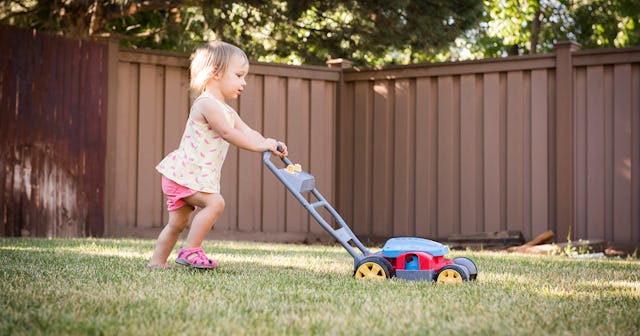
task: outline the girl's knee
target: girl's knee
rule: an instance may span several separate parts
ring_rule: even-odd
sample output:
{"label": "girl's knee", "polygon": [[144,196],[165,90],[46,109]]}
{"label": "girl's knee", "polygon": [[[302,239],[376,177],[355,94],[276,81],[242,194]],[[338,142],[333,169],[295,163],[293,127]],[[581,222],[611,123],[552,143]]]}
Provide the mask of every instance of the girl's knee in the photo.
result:
{"label": "girl's knee", "polygon": [[220,194],[219,197],[219,201],[221,210],[225,210],[224,209],[226,205],[226,203],[224,199]]}
{"label": "girl's knee", "polygon": [[226,205],[224,198],[219,194],[212,194],[212,198],[210,202],[208,202],[207,206],[209,206],[213,209],[219,213],[223,212]]}
{"label": "girl's knee", "polygon": [[180,233],[185,229],[189,222],[190,217],[192,210],[187,205],[181,208],[174,211],[169,212],[169,220],[167,225],[172,231]]}
{"label": "girl's knee", "polygon": [[169,221],[168,225],[167,225],[173,232],[177,233],[181,233],[186,227],[188,223],[188,220],[182,220],[178,221]]}

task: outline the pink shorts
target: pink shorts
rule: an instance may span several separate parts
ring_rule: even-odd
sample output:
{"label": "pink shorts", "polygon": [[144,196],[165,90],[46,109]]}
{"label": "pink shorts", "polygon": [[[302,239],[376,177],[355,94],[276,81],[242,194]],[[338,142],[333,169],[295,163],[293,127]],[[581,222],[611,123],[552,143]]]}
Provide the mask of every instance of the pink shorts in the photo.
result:
{"label": "pink shorts", "polygon": [[167,211],[173,211],[178,209],[188,204],[182,199],[191,196],[198,192],[187,187],[183,186],[168,178],[162,175],[162,189],[167,198]]}

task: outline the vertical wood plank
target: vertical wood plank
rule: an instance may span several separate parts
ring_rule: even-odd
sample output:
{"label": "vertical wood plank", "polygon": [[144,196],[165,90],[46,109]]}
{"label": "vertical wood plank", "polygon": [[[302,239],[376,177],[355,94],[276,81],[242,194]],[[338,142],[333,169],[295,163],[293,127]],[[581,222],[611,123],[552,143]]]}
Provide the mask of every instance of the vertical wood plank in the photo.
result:
{"label": "vertical wood plank", "polygon": [[560,241],[566,237],[570,230],[575,224],[575,173],[575,137],[574,133],[575,121],[573,101],[572,97],[575,93],[573,83],[574,77],[573,54],[578,48],[578,44],[574,42],[561,42],[556,44],[555,77],[556,83],[555,129],[555,174],[556,182],[554,187],[556,205],[555,209],[556,217],[554,222],[556,235]]}
{"label": "vertical wood plank", "polygon": [[[316,187],[322,194],[329,203],[333,204],[334,197],[333,192],[334,187],[333,173],[334,131],[333,125],[334,121],[334,108],[335,104],[334,85],[320,80],[311,80],[310,85],[310,159],[310,173],[316,177]],[[315,222],[310,224],[309,232],[318,233],[324,232],[324,229]],[[331,224],[332,219],[331,215],[324,218]]]}
{"label": "vertical wood plank", "polygon": [[623,64],[614,66],[614,82],[613,91],[614,95],[613,124],[613,179],[612,183],[613,191],[613,221],[612,225],[613,233],[611,239],[615,241],[631,240],[633,236],[632,223],[632,172],[631,159],[633,155],[632,148],[633,117],[632,110],[632,68],[630,64]]}
{"label": "vertical wood plank", "polygon": [[372,231],[373,236],[380,237],[387,237],[393,234],[393,201],[394,195],[393,182],[393,170],[394,158],[393,154],[394,136],[394,112],[393,107],[394,101],[395,89],[392,82],[387,80],[383,80],[374,82],[373,91],[373,130],[372,139],[373,145],[372,152],[372,184],[371,188],[372,194],[372,215],[371,219]]}
{"label": "vertical wood plank", "polygon": [[[284,78],[272,76],[265,76],[264,81],[264,99],[263,112],[264,136],[270,138],[285,140],[286,126],[286,81]],[[262,205],[263,209],[263,231],[268,232],[286,232],[285,199],[285,190],[281,184],[268,169],[262,169],[263,175]],[[261,162],[259,155],[254,154],[254,160]]]}
{"label": "vertical wood plank", "polygon": [[164,102],[164,111],[163,156],[178,148],[187,118],[189,114],[188,84],[187,80],[184,76],[184,68],[166,66],[166,75],[164,79],[165,90]]}
{"label": "vertical wood plank", "polygon": [[499,231],[502,227],[502,201],[503,187],[501,177],[503,173],[501,163],[502,159],[501,152],[501,145],[505,140],[502,138],[504,121],[500,112],[500,81],[499,74],[495,73],[489,73],[484,76],[483,82],[484,94],[483,104],[484,116],[483,120],[484,136],[484,176],[485,186],[484,190],[485,212],[484,230],[491,232]]}
{"label": "vertical wood plank", "polygon": [[459,140],[460,135],[458,110],[456,107],[456,99],[454,95],[454,81],[452,76],[443,76],[438,78],[438,188],[438,220],[437,237],[443,238],[460,230],[459,213]]}
{"label": "vertical wood plank", "polygon": [[[310,144],[310,81],[297,78],[289,78],[287,82],[287,117],[286,128],[287,139],[286,139],[290,157],[296,163],[300,163],[304,170],[308,172],[310,161],[310,155],[312,155]],[[286,204],[286,232],[308,232],[310,223],[309,214],[291,194],[287,191]]]}
{"label": "vertical wood plank", "polygon": [[108,44],[107,95],[106,135],[105,176],[105,186],[104,193],[105,201],[104,210],[105,214],[104,218],[105,232],[105,236],[113,236],[117,231],[117,227],[115,227],[114,214],[115,216],[114,202],[116,198],[115,187],[118,177],[115,173],[117,146],[116,145],[117,133],[114,132],[117,126],[118,104],[119,100],[118,89],[120,83],[119,58],[119,48],[118,43],[114,40],[110,40]]}
{"label": "vertical wood plank", "polygon": [[155,173],[155,165],[162,159],[163,109],[162,99],[164,79],[163,68],[141,63],[140,68],[139,105],[138,110],[140,123],[138,129],[139,142],[138,153],[137,192],[137,210],[136,223],[138,227],[149,227],[160,226],[162,213],[160,207],[161,203],[160,177]]}
{"label": "vertical wood plank", "polygon": [[[576,93],[575,102],[575,174],[575,199],[574,204],[576,210],[575,219],[575,227],[569,227],[570,234],[574,237],[586,237],[587,231],[587,170],[587,109],[587,88],[586,69],[582,67],[575,70],[575,76],[576,80],[574,85]],[[568,237],[557,237],[564,240]]]}
{"label": "vertical wood plank", "polygon": [[417,237],[434,237],[437,227],[437,140],[438,136],[437,107],[437,85],[432,77],[418,78],[416,82],[416,144],[415,197],[415,231]]}
{"label": "vertical wood plank", "polygon": [[604,170],[605,150],[604,146],[605,138],[604,94],[603,90],[604,70],[602,66],[591,66],[587,68],[587,108],[586,112],[587,124],[587,147],[588,151],[587,160],[587,187],[586,191],[587,199],[587,228],[586,236],[600,239],[604,239],[604,231],[603,224],[605,220],[604,208],[605,200],[605,174]]}
{"label": "vertical wood plank", "polygon": [[343,100],[343,108],[339,111],[337,128],[338,127],[339,133],[337,149],[339,154],[337,163],[338,167],[336,179],[337,192],[336,196],[337,200],[337,204],[336,209],[341,215],[347,224],[353,225],[353,205],[354,193],[353,189],[354,169],[354,109],[355,111],[354,96],[355,86],[353,82],[344,83],[344,91],[341,96]]}
{"label": "vertical wood plank", "polygon": [[372,103],[373,97],[370,92],[372,84],[367,81],[360,81],[355,84],[354,139],[354,177],[353,181],[354,187],[354,198],[353,202],[354,206],[353,224],[356,234],[367,235],[371,235],[372,231],[371,222],[371,195],[372,173],[371,169],[372,155],[372,129],[373,125],[372,110],[373,112]]}
{"label": "vertical wood plank", "polygon": [[410,236],[415,234],[415,220],[414,216],[415,200],[415,124],[415,85],[408,79],[395,81],[395,124],[393,147],[393,197],[392,201],[393,207],[393,236]]}
{"label": "vertical wood plank", "polygon": [[[261,200],[262,192],[262,164],[260,160],[256,158],[256,153],[252,153],[241,149],[238,156],[238,179],[239,183],[238,194],[238,227],[240,231],[249,232],[258,232],[262,231],[262,204]],[[262,126],[263,118],[263,91],[264,89],[262,76],[249,74],[246,79],[247,85],[240,104],[238,112],[245,123],[250,127],[263,134]]]}
{"label": "vertical wood plank", "polygon": [[460,188],[461,228],[461,232],[473,233],[482,231],[483,206],[482,197],[482,123],[481,96],[478,100],[477,93],[476,76],[473,74],[461,76],[461,115],[460,120],[461,150],[460,165],[461,169],[460,180]]}
{"label": "vertical wood plank", "polygon": [[548,159],[549,154],[548,149],[548,136],[549,132],[548,125],[548,101],[547,97],[548,87],[548,81],[547,70],[533,70],[531,74],[531,120],[530,124],[531,142],[531,234],[534,237],[550,229],[549,224],[548,198],[549,192],[549,187],[548,172],[549,168]]}
{"label": "vertical wood plank", "polygon": [[118,196],[113,200],[114,208],[113,218],[116,223],[112,223],[116,228],[134,227],[136,222],[137,192],[137,180],[138,162],[137,158],[138,140],[137,134],[138,130],[138,108],[139,66],[121,62],[119,66],[119,78],[123,79],[118,88],[118,106],[116,118],[116,129],[113,133],[118,134],[115,143],[116,151],[115,174],[118,180],[114,185],[114,194]]}
{"label": "vertical wood plank", "polygon": [[[108,70],[110,65],[107,46],[94,43],[87,43],[88,52],[85,59],[88,70],[87,80],[89,85],[94,85],[90,95],[86,96],[83,110],[95,110],[94,118],[80,111],[89,127],[90,131],[90,147],[83,147],[87,157],[87,168],[83,173],[83,178],[89,182],[85,187],[89,209],[87,216],[88,223],[86,228],[87,234],[93,237],[102,237],[105,231],[104,214],[104,201],[106,162],[106,133],[108,110],[108,103],[107,105],[109,84],[108,79]],[[96,72],[95,68],[101,69]],[[91,65],[98,65],[97,68]],[[96,58],[100,62],[95,62]]]}
{"label": "vertical wood plank", "polygon": [[[631,143],[630,174],[632,193],[631,197],[632,211],[631,220],[632,224],[631,231],[630,240],[636,242],[640,241],[640,95],[636,94],[632,94],[631,111]],[[634,64],[632,67],[631,92],[640,92],[640,64]]]}
{"label": "vertical wood plank", "polygon": [[[72,48],[61,41],[57,47],[61,57],[57,61],[57,67],[60,71],[62,82],[67,86],[72,87],[71,81],[76,79],[71,77],[73,72],[72,62],[76,67],[79,60],[73,60],[71,53]],[[67,125],[73,124],[72,116],[73,112],[71,107],[72,103],[73,88],[65,90],[59,87],[56,90],[58,95],[61,99],[60,120],[65,125],[61,130],[70,131]],[[66,208],[66,201],[75,195],[74,189],[66,181],[66,179],[71,179],[71,176],[63,176],[57,175],[57,182],[58,188],[64,192],[58,194],[59,209]],[[72,237],[72,227],[68,224],[70,221],[67,214],[58,213],[56,224],[54,231],[58,237]],[[77,171],[78,167],[78,161],[68,163],[69,167],[64,167],[73,169]],[[68,155],[76,151],[71,144],[64,153]],[[33,110],[33,102],[29,102],[28,111]],[[72,60],[71,62],[64,62],[64,60]],[[28,226],[33,230],[32,225]],[[58,166],[65,166],[63,164]]]}
{"label": "vertical wood plank", "polygon": [[523,118],[524,122],[523,127],[523,143],[524,147],[523,156],[523,174],[524,178],[523,185],[523,236],[533,238],[532,233],[532,224],[531,220],[532,214],[531,204],[532,206],[531,192],[532,174],[531,170],[532,146],[531,123],[532,119],[531,84],[531,72],[526,70],[523,74]]}
{"label": "vertical wood plank", "polygon": [[506,138],[507,149],[507,229],[524,231],[524,173],[524,125],[523,82],[523,74],[519,71],[515,71],[507,73],[507,140]]}
{"label": "vertical wood plank", "polygon": [[604,190],[604,202],[603,206],[604,212],[604,222],[599,225],[602,227],[602,238],[607,241],[611,241],[614,232],[613,221],[614,216],[612,212],[614,206],[613,203],[614,196],[613,195],[613,161],[614,147],[613,149],[614,137],[613,121],[614,115],[614,101],[613,66],[608,65],[604,67],[603,96],[603,101],[604,107],[603,114],[604,122],[603,126],[604,132],[604,141],[603,145],[604,151],[604,159],[603,164],[604,166],[603,177],[605,189]]}

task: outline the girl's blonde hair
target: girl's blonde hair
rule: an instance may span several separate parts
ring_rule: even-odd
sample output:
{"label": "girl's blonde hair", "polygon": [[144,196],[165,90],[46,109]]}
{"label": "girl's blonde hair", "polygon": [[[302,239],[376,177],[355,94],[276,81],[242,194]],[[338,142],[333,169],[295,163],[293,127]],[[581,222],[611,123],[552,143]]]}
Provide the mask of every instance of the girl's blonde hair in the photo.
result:
{"label": "girl's blonde hair", "polygon": [[208,82],[218,74],[223,75],[226,71],[232,57],[237,56],[243,60],[244,64],[248,63],[248,59],[246,55],[240,48],[228,43],[220,41],[214,41],[206,44],[200,47],[193,53],[191,58],[190,73],[191,77],[190,86],[193,91],[200,94],[205,88]]}

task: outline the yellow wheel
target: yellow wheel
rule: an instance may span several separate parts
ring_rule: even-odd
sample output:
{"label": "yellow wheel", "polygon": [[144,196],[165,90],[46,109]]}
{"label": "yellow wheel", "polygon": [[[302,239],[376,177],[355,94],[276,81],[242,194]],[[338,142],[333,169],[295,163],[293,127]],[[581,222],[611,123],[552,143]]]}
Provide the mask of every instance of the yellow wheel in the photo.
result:
{"label": "yellow wheel", "polygon": [[365,258],[361,260],[356,269],[354,275],[356,278],[365,279],[385,279],[391,277],[391,270],[387,264],[386,260],[383,257],[371,256]]}
{"label": "yellow wheel", "polygon": [[437,283],[452,284],[458,284],[469,280],[469,272],[461,266],[456,264],[452,264],[446,266],[442,268],[438,274],[437,279]]}

